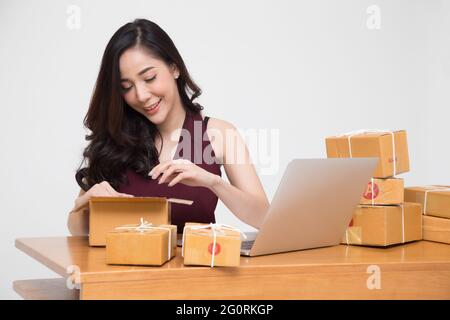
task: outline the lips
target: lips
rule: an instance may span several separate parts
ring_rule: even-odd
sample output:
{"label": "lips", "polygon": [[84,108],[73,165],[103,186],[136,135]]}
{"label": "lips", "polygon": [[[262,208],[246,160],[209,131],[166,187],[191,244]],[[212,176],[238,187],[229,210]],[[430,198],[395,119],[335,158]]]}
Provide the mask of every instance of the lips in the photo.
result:
{"label": "lips", "polygon": [[151,107],[147,107],[145,108],[147,112],[148,111],[151,110],[157,107],[158,106],[162,99],[163,98],[159,99],[159,101],[151,105],[149,106]]}
{"label": "lips", "polygon": [[152,115],[156,113],[159,109],[160,104],[162,100],[162,97],[160,100],[149,107],[148,108],[144,108],[144,109],[147,114]]}

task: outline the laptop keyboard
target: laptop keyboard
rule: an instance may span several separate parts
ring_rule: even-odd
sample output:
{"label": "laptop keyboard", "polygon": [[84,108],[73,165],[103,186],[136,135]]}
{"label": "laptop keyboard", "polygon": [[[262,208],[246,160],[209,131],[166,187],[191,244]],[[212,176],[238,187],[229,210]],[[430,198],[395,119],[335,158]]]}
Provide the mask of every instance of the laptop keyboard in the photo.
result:
{"label": "laptop keyboard", "polygon": [[243,241],[241,244],[241,250],[250,250],[252,247],[254,243],[254,239],[253,241]]}

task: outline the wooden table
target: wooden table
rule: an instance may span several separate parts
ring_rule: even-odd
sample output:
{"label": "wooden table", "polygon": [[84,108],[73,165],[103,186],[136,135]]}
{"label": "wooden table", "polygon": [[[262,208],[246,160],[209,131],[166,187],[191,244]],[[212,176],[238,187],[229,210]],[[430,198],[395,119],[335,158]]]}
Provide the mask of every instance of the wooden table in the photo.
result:
{"label": "wooden table", "polygon": [[[425,241],[421,241],[385,248],[375,248],[343,245],[256,257],[241,257],[240,267],[233,268],[184,266],[179,247],[176,257],[161,267],[127,266],[114,266],[105,264],[105,248],[89,247],[87,237],[53,237],[48,238],[25,238],[16,240],[15,246],[60,275],[61,279],[22,280],[14,282],[14,289],[25,299],[195,299],[418,299],[450,299],[450,245]],[[66,283],[79,282],[79,290],[66,288]],[[71,270],[80,270],[70,274]]]}

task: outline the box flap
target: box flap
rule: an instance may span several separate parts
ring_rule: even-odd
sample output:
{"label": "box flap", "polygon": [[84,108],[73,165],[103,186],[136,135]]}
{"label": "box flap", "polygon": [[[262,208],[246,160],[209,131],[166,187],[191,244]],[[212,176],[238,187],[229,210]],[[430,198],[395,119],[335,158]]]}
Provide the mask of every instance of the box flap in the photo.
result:
{"label": "box flap", "polygon": [[167,199],[163,197],[91,197],[89,201],[98,203],[99,202],[158,202],[162,203],[167,201]]}
{"label": "box flap", "polygon": [[90,233],[89,242],[90,246],[104,246],[106,243],[106,233],[115,229],[115,227],[127,224],[136,224],[142,218],[154,224],[166,224],[170,223],[170,204],[165,197],[136,197],[132,198],[110,197],[92,197],[89,203],[90,207],[89,222]]}
{"label": "box flap", "polygon": [[193,201],[191,200],[180,199],[174,198],[170,198],[166,200],[169,201],[167,202],[174,203],[189,205],[192,205]]}

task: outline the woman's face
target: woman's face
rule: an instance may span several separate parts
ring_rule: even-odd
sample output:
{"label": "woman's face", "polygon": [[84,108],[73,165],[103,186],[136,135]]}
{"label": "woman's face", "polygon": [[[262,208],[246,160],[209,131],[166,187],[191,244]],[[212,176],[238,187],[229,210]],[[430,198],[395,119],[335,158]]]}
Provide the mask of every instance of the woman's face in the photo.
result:
{"label": "woman's face", "polygon": [[156,125],[163,123],[170,111],[176,103],[180,103],[180,98],[177,87],[176,79],[179,75],[177,67],[168,67],[164,62],[151,56],[147,50],[138,47],[134,47],[126,50],[120,57],[119,63],[121,79],[122,95],[127,104],[135,110],[143,115]]}

